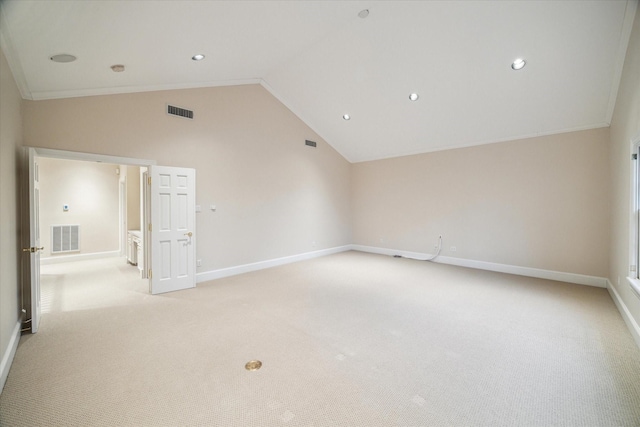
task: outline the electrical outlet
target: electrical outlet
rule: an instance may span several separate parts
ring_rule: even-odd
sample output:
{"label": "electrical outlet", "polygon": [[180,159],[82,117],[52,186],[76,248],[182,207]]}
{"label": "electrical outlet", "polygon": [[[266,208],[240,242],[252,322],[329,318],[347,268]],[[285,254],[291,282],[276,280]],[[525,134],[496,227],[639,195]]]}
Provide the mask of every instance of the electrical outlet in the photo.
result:
{"label": "electrical outlet", "polygon": [[456,252],[457,250],[458,249],[454,246],[451,246],[450,249],[451,252]]}
{"label": "electrical outlet", "polygon": [[314,247],[314,249],[317,245],[316,241],[314,241],[316,240],[312,241],[312,247]]}
{"label": "electrical outlet", "polygon": [[196,264],[197,262],[197,267],[201,267],[202,265],[202,261],[201,259],[197,259]]}
{"label": "electrical outlet", "polygon": [[380,243],[384,243],[384,239],[382,238],[379,239]]}
{"label": "electrical outlet", "polygon": [[436,245],[438,244],[434,245],[434,250],[436,250],[437,252],[438,248],[438,245]]}

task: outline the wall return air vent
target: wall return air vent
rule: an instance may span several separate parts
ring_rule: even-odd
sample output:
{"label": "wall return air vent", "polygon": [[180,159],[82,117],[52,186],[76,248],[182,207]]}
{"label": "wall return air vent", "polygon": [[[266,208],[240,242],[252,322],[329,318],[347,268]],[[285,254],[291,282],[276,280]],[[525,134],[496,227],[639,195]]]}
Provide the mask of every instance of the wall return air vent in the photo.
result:
{"label": "wall return air vent", "polygon": [[188,110],[183,108],[170,105],[167,105],[167,114],[171,115],[188,119],[193,119],[194,117],[194,113],[192,110]]}
{"label": "wall return air vent", "polygon": [[53,225],[51,228],[51,253],[56,253],[75,252],[79,251],[79,225]]}

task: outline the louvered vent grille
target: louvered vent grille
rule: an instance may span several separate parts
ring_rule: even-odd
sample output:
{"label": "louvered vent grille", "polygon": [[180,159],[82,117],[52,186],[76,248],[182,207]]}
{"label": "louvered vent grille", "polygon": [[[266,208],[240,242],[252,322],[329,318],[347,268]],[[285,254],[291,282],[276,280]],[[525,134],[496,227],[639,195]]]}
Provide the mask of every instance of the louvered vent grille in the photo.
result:
{"label": "louvered vent grille", "polygon": [[79,225],[56,225],[51,227],[51,252],[56,253],[75,252],[79,251]]}
{"label": "louvered vent grille", "polygon": [[176,116],[189,119],[193,119],[194,117],[194,112],[191,110],[189,110],[182,108],[170,105],[167,105],[167,114]]}

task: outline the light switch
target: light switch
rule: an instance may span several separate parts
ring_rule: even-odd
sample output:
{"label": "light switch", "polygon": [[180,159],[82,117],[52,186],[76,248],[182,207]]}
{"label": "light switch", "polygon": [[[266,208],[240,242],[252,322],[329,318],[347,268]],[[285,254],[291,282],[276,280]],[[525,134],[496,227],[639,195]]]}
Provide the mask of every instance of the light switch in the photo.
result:
{"label": "light switch", "polygon": [[196,205],[195,207],[195,211],[196,213],[200,213],[201,211],[201,205]]}
{"label": "light switch", "polygon": [[212,211],[216,211],[216,205],[212,204],[210,206],[210,210]]}

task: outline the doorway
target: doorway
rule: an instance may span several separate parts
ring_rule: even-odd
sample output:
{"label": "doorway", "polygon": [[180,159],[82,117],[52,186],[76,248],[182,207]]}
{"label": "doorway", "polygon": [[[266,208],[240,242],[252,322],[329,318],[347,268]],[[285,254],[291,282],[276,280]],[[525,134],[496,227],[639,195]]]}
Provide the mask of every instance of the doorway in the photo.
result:
{"label": "doorway", "polygon": [[[141,232],[144,249],[143,258],[148,270],[148,281],[151,294],[169,292],[196,287],[196,258],[195,254],[196,242],[195,222],[196,169],[160,166],[153,161],[83,153],[24,147],[23,177],[23,226],[22,241],[24,254],[23,258],[22,279],[23,313],[32,333],[37,332],[41,309],[39,268],[40,264],[40,252],[44,249],[40,245],[38,188],[39,184],[38,159],[46,157],[70,160],[81,160],[100,163],[143,166],[149,169],[142,180],[143,216]],[[72,227],[66,234],[73,237],[74,230]],[[64,231],[60,232],[61,239],[65,236]],[[69,208],[63,203],[63,210]]]}
{"label": "doorway", "polygon": [[[23,177],[23,222],[22,303],[24,316],[23,331],[37,332],[42,308],[42,296],[40,292],[40,253],[46,251],[41,243],[41,239],[46,241],[48,247],[45,255],[50,255],[54,249],[57,256],[67,256],[67,260],[75,255],[83,260],[82,251],[78,251],[81,240],[78,233],[87,232],[92,239],[84,239],[88,242],[99,240],[106,237],[101,235],[104,208],[112,211],[111,215],[115,214],[116,222],[112,226],[108,237],[117,243],[111,243],[112,250],[105,253],[93,250],[95,258],[120,255],[124,248],[122,241],[123,232],[119,206],[122,195],[118,194],[121,188],[117,183],[115,189],[115,199],[111,198],[113,206],[103,206],[94,193],[100,192],[100,188],[85,187],[75,193],[71,190],[66,193],[73,203],[68,203],[64,197],[54,201],[56,211],[48,221],[47,229],[40,230],[40,174],[39,161],[55,160],[91,164],[100,164],[109,170],[116,182],[118,178],[116,165],[134,166],[147,168],[155,164],[155,161],[30,147],[24,147]],[[54,232],[54,225],[74,226],[65,220],[77,209],[93,212],[97,219],[86,230],[75,227],[56,227]],[[75,176],[75,181],[82,185],[83,177]],[[64,176],[66,170],[58,168],[56,172]],[[86,253],[92,253],[92,247],[84,248]],[[54,189],[57,182],[52,182]]]}

